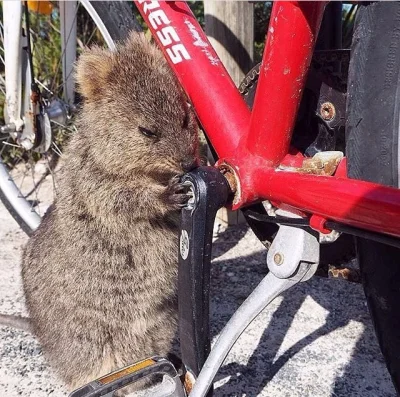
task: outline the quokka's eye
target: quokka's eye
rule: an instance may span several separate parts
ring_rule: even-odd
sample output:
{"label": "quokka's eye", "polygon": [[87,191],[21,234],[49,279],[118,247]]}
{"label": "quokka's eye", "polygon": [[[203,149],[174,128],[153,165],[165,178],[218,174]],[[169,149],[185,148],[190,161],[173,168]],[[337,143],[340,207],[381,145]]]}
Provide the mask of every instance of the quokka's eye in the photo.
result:
{"label": "quokka's eye", "polygon": [[148,129],[144,127],[139,126],[139,131],[145,136],[153,139],[157,139],[159,138],[159,134],[158,133]]}

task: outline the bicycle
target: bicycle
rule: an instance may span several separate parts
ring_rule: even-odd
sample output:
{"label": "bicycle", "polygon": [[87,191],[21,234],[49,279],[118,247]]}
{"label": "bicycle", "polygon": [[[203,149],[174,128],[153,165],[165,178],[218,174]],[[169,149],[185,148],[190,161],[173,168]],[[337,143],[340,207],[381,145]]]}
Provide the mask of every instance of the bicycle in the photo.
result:
{"label": "bicycle", "polygon": [[[317,271],[320,241],[334,241],[340,233],[353,234],[357,239],[358,256],[364,287],[382,351],[397,391],[400,387],[400,370],[398,325],[400,318],[397,308],[399,272],[397,268],[400,244],[400,228],[397,221],[400,211],[398,154],[397,83],[400,62],[397,50],[399,3],[374,3],[360,6],[353,40],[349,74],[347,107],[336,90],[326,91],[323,102],[317,101],[317,120],[323,127],[303,152],[297,148],[292,135],[326,2],[274,2],[262,63],[253,73],[258,76],[252,112],[234,85],[185,2],[163,2],[139,0],[136,5],[189,98],[218,158],[216,167],[197,170],[185,176],[184,180],[195,198],[183,209],[180,242],[179,294],[181,347],[184,373],[180,375],[172,363],[160,358],[151,358],[93,382],[72,394],[78,396],[109,393],[151,373],[163,373],[171,377],[175,386],[174,395],[206,396],[215,375],[225,356],[246,326],[279,294],[298,282],[307,280]],[[234,209],[242,208],[251,225],[259,235],[266,234],[265,242],[275,236],[269,249],[268,260],[269,273],[229,321],[211,352],[208,334],[208,291],[211,242],[211,228],[217,209],[228,203]],[[333,129],[345,125],[347,130],[346,158],[328,138]],[[375,265],[378,260],[384,262],[385,271],[379,271]],[[366,59],[376,67],[365,68]],[[211,101],[219,106],[206,106]],[[275,117],[284,111],[284,117]]]}
{"label": "bicycle", "polygon": [[75,93],[75,85],[73,71],[75,61],[85,46],[96,44],[114,48],[116,42],[126,37],[129,31],[140,29],[128,4],[123,2],[105,2],[83,0],[83,1],[52,2],[48,1],[5,1],[2,5],[2,24],[0,33],[2,70],[0,93],[2,101],[8,103],[0,117],[4,120],[0,133],[0,198],[24,231],[30,234],[38,225],[47,207],[53,200],[57,174],[60,167],[59,161],[63,143],[68,140],[68,136],[75,131],[74,116],[80,100]]}

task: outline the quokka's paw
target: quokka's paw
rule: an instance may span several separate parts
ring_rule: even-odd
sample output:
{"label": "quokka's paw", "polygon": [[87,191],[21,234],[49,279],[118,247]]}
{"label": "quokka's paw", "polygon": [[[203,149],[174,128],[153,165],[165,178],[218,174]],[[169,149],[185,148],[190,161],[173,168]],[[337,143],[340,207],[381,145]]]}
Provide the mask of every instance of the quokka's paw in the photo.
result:
{"label": "quokka's paw", "polygon": [[171,206],[175,209],[180,209],[186,206],[187,202],[192,196],[189,194],[187,186],[186,186],[180,182],[180,177],[175,175],[169,182],[164,195],[164,199],[167,205]]}

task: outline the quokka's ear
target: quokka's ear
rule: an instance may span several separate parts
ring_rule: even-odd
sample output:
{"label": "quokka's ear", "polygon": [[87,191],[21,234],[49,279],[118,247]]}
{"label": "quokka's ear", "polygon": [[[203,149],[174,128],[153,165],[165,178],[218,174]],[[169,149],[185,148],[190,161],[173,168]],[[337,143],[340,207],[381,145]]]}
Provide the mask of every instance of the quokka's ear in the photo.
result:
{"label": "quokka's ear", "polygon": [[107,85],[107,79],[112,70],[112,59],[113,55],[111,51],[97,46],[92,47],[92,48],[84,50],[80,56],[76,66],[76,81],[78,85],[78,90],[82,95],[82,96],[88,100],[95,100],[101,98],[104,89]]}

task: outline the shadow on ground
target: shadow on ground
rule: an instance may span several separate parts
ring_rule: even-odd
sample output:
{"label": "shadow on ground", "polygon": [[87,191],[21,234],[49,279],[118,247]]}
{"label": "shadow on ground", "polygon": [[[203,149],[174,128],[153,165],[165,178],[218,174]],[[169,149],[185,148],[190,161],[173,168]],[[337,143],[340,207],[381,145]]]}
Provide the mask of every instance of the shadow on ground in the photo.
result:
{"label": "shadow on ground", "polygon": [[[340,280],[329,280],[315,277],[311,280],[301,284],[286,292],[278,303],[273,304],[268,314],[257,320],[257,328],[265,328],[254,350],[247,359],[247,364],[239,364],[235,361],[224,364],[219,373],[216,380],[230,379],[215,389],[215,396],[245,396],[275,395],[264,393],[267,385],[283,372],[287,378],[288,390],[296,390],[299,374],[295,367],[304,367],[310,361],[320,360],[328,363],[336,360],[343,361],[343,366],[334,373],[328,373],[330,391],[326,389],[327,382],[324,378],[326,369],[323,364],[320,370],[309,373],[305,383],[312,382],[314,390],[321,383],[324,390],[319,394],[304,385],[304,376],[301,374],[304,391],[298,394],[281,394],[285,395],[317,395],[345,397],[352,396],[375,397],[387,397],[396,395],[383,361],[375,336],[365,303],[361,286]],[[230,250],[235,250],[236,242],[247,234],[247,227],[241,226],[229,229],[217,238],[214,246],[214,260],[212,270],[212,335],[217,335],[235,310],[267,273],[266,253],[260,250],[251,255],[241,256],[236,255],[231,259],[225,259]],[[307,313],[306,300],[311,300],[326,312],[325,320],[315,324],[314,330],[296,341],[282,352],[282,345],[293,325],[296,329],[309,328],[310,322],[314,322],[313,313]],[[351,330],[354,324],[359,328],[358,335],[340,335]],[[326,343],[322,343],[322,349],[317,346],[313,347],[315,342],[320,345],[326,336]],[[347,359],[340,360],[346,350]],[[285,366],[289,368],[282,372]]]}

